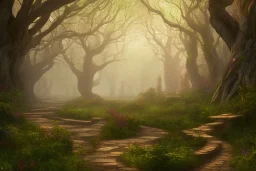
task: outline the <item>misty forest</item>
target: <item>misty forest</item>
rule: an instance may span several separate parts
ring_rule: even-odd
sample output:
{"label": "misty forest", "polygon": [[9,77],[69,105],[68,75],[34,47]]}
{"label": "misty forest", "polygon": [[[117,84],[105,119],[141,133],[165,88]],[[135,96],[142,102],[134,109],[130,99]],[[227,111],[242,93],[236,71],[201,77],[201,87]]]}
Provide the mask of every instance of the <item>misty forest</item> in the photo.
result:
{"label": "misty forest", "polygon": [[0,171],[163,171],[256,171],[256,82],[256,0],[251,0],[0,0]]}

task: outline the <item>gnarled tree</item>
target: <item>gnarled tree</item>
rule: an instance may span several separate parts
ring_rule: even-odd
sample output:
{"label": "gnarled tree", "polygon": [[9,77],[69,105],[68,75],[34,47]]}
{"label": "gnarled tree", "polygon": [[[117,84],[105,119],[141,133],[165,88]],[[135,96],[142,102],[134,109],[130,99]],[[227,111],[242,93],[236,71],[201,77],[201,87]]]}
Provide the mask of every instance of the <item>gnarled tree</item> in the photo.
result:
{"label": "gnarled tree", "polygon": [[[187,0],[182,0],[180,4],[176,4],[175,5],[180,11],[182,17],[185,22],[193,31],[199,35],[200,35],[200,41],[205,60],[207,64],[209,72],[209,80],[212,87],[212,88],[216,88],[215,87],[219,81],[223,72],[225,64],[221,58],[217,51],[218,39],[214,34],[214,33],[209,21],[209,16],[207,10],[207,5],[208,5],[207,1],[203,0],[197,0],[193,1]],[[172,1],[166,0],[167,1],[171,3],[169,4],[174,4]]]}
{"label": "gnarled tree", "polygon": [[[180,70],[180,61],[181,63],[180,57],[181,51],[178,50],[174,55],[172,44],[173,40],[173,35],[171,35],[170,30],[169,31],[167,27],[167,33],[163,33],[159,30],[154,27],[152,22],[144,24],[146,25],[147,32],[146,30],[146,33],[145,31],[147,40],[152,47],[152,49],[156,57],[163,63],[164,77],[165,89],[166,93],[174,93],[178,91],[179,87],[179,76],[181,75]],[[163,37],[167,37],[165,41],[163,41]]]}
{"label": "gnarled tree", "polygon": [[[256,4],[254,0],[221,0],[209,0],[209,10],[211,18],[210,19],[211,24],[222,38],[230,49],[232,58],[223,76],[216,92],[213,97],[212,101],[223,101],[228,100],[235,96],[238,91],[239,87],[245,88],[254,84],[256,80],[256,39]],[[233,4],[238,16],[238,20],[234,19],[227,11],[225,8]]]}
{"label": "gnarled tree", "polygon": [[[44,74],[50,70],[53,66],[55,62],[54,61],[55,57],[64,52],[67,49],[63,49],[61,40],[54,42],[49,46],[45,47],[40,51],[39,48],[35,49],[34,51],[30,51],[26,56],[21,67],[20,74],[22,80],[24,85],[24,92],[25,98],[28,104],[31,104],[36,103],[37,99],[35,95],[34,90],[35,85]],[[41,59],[38,58],[41,57]]]}
{"label": "gnarled tree", "polygon": [[187,54],[187,58],[186,67],[189,79],[192,85],[192,88],[195,89],[200,89],[203,84],[202,78],[200,75],[197,62],[198,53],[197,48],[198,50],[198,42],[197,44],[198,38],[196,33],[195,35],[195,32],[190,29],[189,29],[179,22],[173,22],[167,19],[163,13],[159,10],[153,8],[149,3],[145,2],[145,0],[140,0],[145,7],[151,12],[156,14],[160,16],[164,22],[165,23],[170,27],[176,29],[183,34],[185,38],[183,38],[181,39],[184,44],[185,49]]}
{"label": "gnarled tree", "polygon": [[[78,13],[82,9],[92,3],[96,2],[98,0],[28,0],[16,1],[14,0],[0,0],[0,26],[1,24],[0,33],[0,82],[1,86],[5,89],[18,88],[23,87],[19,75],[19,70],[25,56],[30,49],[35,47],[40,44],[41,40],[62,23],[65,19],[70,17]],[[55,11],[63,7],[61,14],[56,19],[50,15]],[[17,13],[13,14],[13,9],[14,5]]]}
{"label": "gnarled tree", "polygon": [[[118,57],[125,47],[124,43],[120,49],[120,42],[125,42],[124,38],[128,27],[129,27],[133,20],[125,13],[125,9],[116,8],[114,4],[106,2],[101,4],[98,8],[102,10],[95,11],[93,10],[89,12],[91,16],[83,23],[87,26],[82,27],[82,31],[86,30],[86,32],[81,32],[75,31],[71,32],[69,31],[64,34],[69,34],[76,44],[80,46],[84,52],[83,58],[82,69],[80,70],[76,67],[75,63],[71,59],[65,52],[63,55],[64,59],[70,67],[72,71],[76,76],[78,80],[78,89],[81,95],[85,98],[91,98],[95,95],[91,92],[94,85],[94,78],[95,74],[103,69],[108,65],[114,62],[119,61]],[[95,58],[104,53],[102,52],[106,52],[103,58],[105,58],[105,62],[99,65],[95,64]],[[116,44],[116,49],[115,47],[114,53],[107,51],[107,47]]]}
{"label": "gnarled tree", "polygon": [[[180,0],[178,4],[170,0],[165,0],[165,3],[168,3],[170,7],[178,9],[180,13],[182,19],[175,21],[170,20],[170,16],[175,20],[176,18],[171,14],[165,15],[164,10],[158,10],[152,6],[144,0],[140,0],[149,11],[161,16],[164,22],[171,27],[179,30],[182,34],[186,34],[186,37],[195,43],[195,39],[201,43],[202,50],[204,54],[204,58],[207,64],[209,72],[209,79],[212,90],[217,84],[220,79],[225,64],[216,51],[216,47],[218,40],[214,34],[211,27],[209,22],[209,18],[206,7],[206,1],[201,1],[197,0],[193,1],[187,0]],[[193,63],[191,58],[189,63]],[[192,75],[198,75],[196,72]],[[194,79],[189,76],[190,80]],[[194,55],[198,52],[193,52]],[[167,5],[163,6],[166,8]],[[190,44],[194,47],[192,43]],[[191,50],[193,48],[188,48]],[[199,82],[198,84],[203,84]],[[195,64],[194,67],[195,68]]]}

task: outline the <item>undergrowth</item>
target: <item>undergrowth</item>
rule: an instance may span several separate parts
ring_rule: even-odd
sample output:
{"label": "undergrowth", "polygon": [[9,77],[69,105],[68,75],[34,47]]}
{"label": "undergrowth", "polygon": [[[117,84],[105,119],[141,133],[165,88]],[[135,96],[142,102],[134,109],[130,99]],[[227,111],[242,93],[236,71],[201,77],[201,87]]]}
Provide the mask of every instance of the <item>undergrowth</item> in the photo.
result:
{"label": "undergrowth", "polygon": [[76,170],[88,170],[87,166],[80,156],[72,154],[72,144],[69,133],[64,129],[57,127],[53,128],[50,132],[46,133],[39,127],[27,121],[23,115],[24,108],[22,102],[22,98],[20,93],[7,93],[1,92],[0,95],[0,170],[8,171],[19,170],[28,170],[43,171],[47,170],[54,171],[65,170],[63,171]]}
{"label": "undergrowth", "polygon": [[250,88],[246,89],[240,90],[239,96],[231,102],[225,105],[233,112],[244,116],[239,118],[232,122],[228,128],[224,132],[219,135],[221,139],[225,140],[232,145],[233,149],[233,158],[231,164],[237,171],[256,171],[256,162],[255,164],[256,156],[256,127],[255,123],[256,117],[256,88]]}

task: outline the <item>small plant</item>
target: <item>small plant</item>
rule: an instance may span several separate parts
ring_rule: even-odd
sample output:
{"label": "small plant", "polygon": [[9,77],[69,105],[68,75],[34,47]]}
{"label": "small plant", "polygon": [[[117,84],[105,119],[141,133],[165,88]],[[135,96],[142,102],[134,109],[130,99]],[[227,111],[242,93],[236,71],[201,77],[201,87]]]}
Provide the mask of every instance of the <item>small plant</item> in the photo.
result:
{"label": "small plant", "polygon": [[140,169],[144,171],[157,171],[170,170],[181,171],[185,170],[189,168],[193,168],[198,163],[197,159],[193,156],[193,151],[190,147],[186,147],[182,146],[177,148],[171,149],[165,146],[161,145],[157,145],[150,147],[142,147],[135,145],[131,145],[126,152],[121,155],[121,160],[125,162],[127,164],[134,167],[138,167]]}
{"label": "small plant", "polygon": [[139,122],[135,119],[127,116],[122,115],[117,112],[113,110],[109,110],[108,113],[110,116],[110,117],[107,123],[102,129],[100,137],[103,139],[122,139],[131,137],[136,135],[139,130],[140,126]]}
{"label": "small plant", "polygon": [[72,154],[72,143],[70,139],[69,134],[66,130],[58,127],[54,127],[50,133],[46,133],[41,129],[37,126],[26,121],[23,115],[23,104],[19,101],[20,95],[18,95],[7,93],[0,92],[0,163],[0,170],[7,171],[15,170],[19,171],[24,170],[39,170],[37,171],[50,170],[54,171],[61,170],[87,170],[87,167],[83,167],[84,161],[80,156]]}

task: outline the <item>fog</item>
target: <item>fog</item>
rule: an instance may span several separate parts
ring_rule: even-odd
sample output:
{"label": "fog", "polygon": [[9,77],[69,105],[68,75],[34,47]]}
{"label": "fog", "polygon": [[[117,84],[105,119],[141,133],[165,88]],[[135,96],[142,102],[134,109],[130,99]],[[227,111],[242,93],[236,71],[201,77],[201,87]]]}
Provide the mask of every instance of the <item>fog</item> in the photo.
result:
{"label": "fog", "polygon": [[[126,48],[119,61],[109,65],[101,71],[95,75],[94,80],[99,80],[100,84],[93,87],[93,92],[103,97],[121,97],[120,90],[122,82],[124,83],[125,87],[124,97],[134,97],[152,87],[156,88],[158,75],[159,76],[160,74],[163,78],[163,65],[160,60],[157,59],[152,51],[150,46],[145,38],[139,33],[132,33],[132,38]],[[67,100],[79,97],[80,95],[77,89],[77,79],[65,62],[59,56],[55,64],[52,69],[45,74],[38,82],[35,87],[35,92],[38,97],[46,99],[53,99],[57,97],[57,99],[63,99]],[[111,87],[115,86],[114,94],[111,94]],[[44,90],[44,83],[48,85],[46,92]],[[77,66],[81,65],[82,61],[77,61]],[[75,51],[79,51],[79,46],[73,50]],[[99,63],[100,61],[94,61]]]}
{"label": "fog", "polygon": [[[120,31],[123,36],[116,43],[110,44],[100,53],[93,57],[93,63],[99,66],[111,60],[118,60],[112,63],[112,62],[94,75],[94,79],[92,92],[104,98],[133,98],[146,91],[150,88],[157,88],[157,80],[161,75],[162,81],[161,85],[164,93],[179,93],[181,86],[181,79],[184,75],[186,71],[186,65],[187,55],[180,39],[178,29],[170,29],[159,15],[151,15],[141,3],[136,3],[128,12],[133,21],[131,25],[124,33],[119,30],[113,35],[117,36]],[[34,88],[35,95],[40,99],[57,100],[70,100],[81,96],[79,90],[77,77],[72,70],[69,64],[64,60],[63,55],[60,54],[55,57],[53,67],[40,78],[37,82]],[[63,39],[61,43],[66,49],[65,52],[69,60],[78,71],[82,71],[84,67],[84,61],[87,54],[86,49],[81,48],[83,42],[79,43],[77,40],[67,39]],[[118,20],[103,26],[96,33],[86,37],[85,42],[90,49],[97,49],[104,41],[104,37],[109,30],[113,30],[118,26],[122,29],[123,26],[118,23],[123,21],[122,15],[116,17]],[[81,19],[80,16],[75,16],[70,19],[68,19],[57,29],[52,33],[57,35],[70,29],[75,31],[79,34],[84,32],[85,28],[90,30],[88,20],[93,26],[93,22],[86,18]],[[171,44],[167,48],[170,57],[179,54],[177,64],[168,64],[169,69],[176,68],[169,72],[169,81],[176,85],[166,92],[166,72],[164,68],[164,57],[165,53],[161,46],[160,46],[152,39],[155,38],[165,46],[171,39]],[[199,72],[204,76],[208,76],[208,71],[206,63],[203,57],[204,56],[201,48],[198,48],[198,56],[197,61]],[[166,13],[171,13],[169,20],[176,21],[180,19],[180,12],[174,5],[172,9],[166,7],[166,3],[160,3],[159,7]],[[33,53],[30,57],[35,57],[39,59],[46,58],[43,54],[35,56]],[[103,12],[93,16],[100,19]],[[54,21],[54,16],[50,19]],[[182,20],[179,24],[183,25]],[[124,23],[128,23],[128,19]]]}

